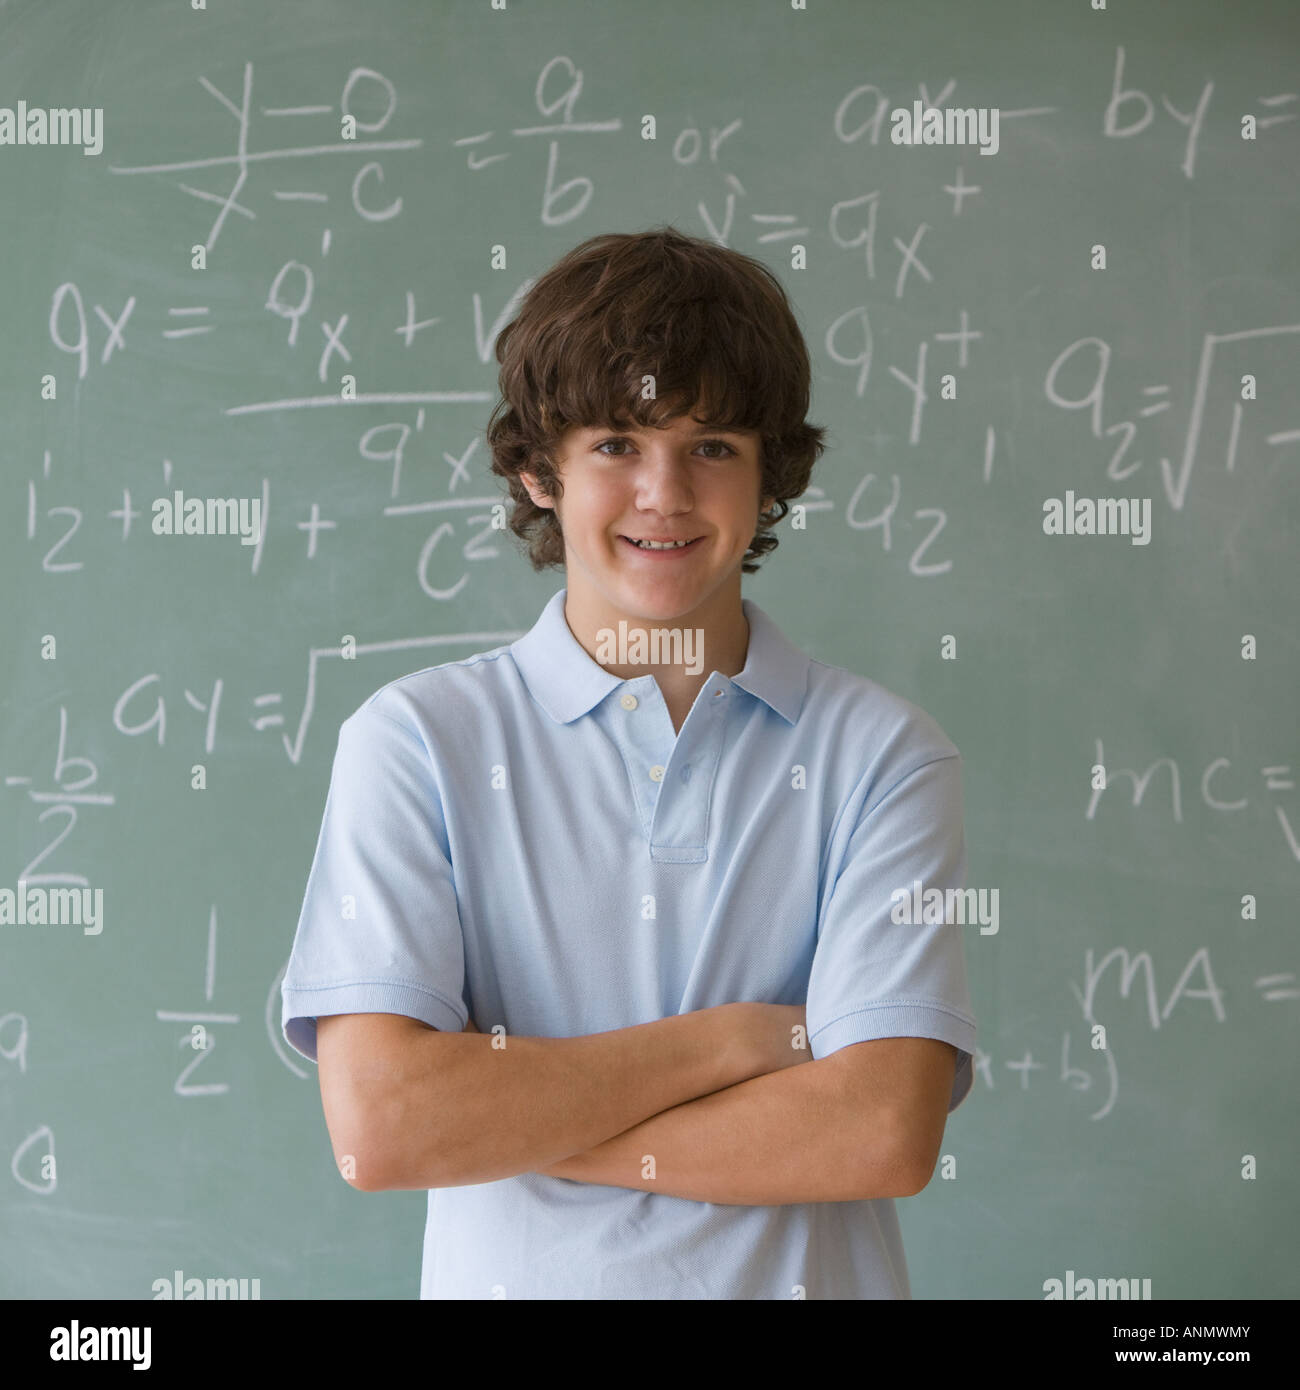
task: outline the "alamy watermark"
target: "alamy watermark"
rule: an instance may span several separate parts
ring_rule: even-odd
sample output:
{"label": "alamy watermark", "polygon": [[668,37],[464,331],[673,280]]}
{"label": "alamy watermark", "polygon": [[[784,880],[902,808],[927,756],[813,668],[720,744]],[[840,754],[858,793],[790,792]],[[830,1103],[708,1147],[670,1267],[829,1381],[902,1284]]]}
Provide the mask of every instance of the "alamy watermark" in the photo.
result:
{"label": "alamy watermark", "polygon": [[698,674],[703,670],[703,629],[655,628],[629,628],[626,620],[620,620],[617,632],[610,628],[600,628],[596,635],[596,661],[603,665],[619,665],[682,666],[688,674]]}
{"label": "alamy watermark", "polygon": [[924,888],[922,880],[914,880],[911,888],[897,888],[890,895],[891,906],[890,921],[896,924],[959,925],[979,925],[981,935],[997,934],[999,928],[998,889],[954,889]]}
{"label": "alamy watermark", "polygon": [[1096,1278],[1076,1277],[1074,1270],[1067,1270],[1065,1280],[1050,1278],[1043,1282],[1044,1301],[1063,1300],[1151,1300],[1151,1278],[1127,1277],[1113,1278],[1102,1277]]}
{"label": "alamy watermark", "polygon": [[1000,108],[928,108],[918,99],[910,111],[906,107],[895,108],[890,114],[892,143],[910,145],[978,145],[982,157],[998,153]]}
{"label": "alamy watermark", "polygon": [[1076,498],[1073,490],[1067,490],[1063,498],[1047,498],[1043,504],[1043,532],[1049,535],[1130,535],[1132,545],[1148,545],[1151,538],[1151,498]]}
{"label": "alamy watermark", "polygon": [[196,1276],[186,1277],[178,1268],[170,1280],[164,1277],[154,1280],[151,1285],[154,1301],[163,1300],[260,1300],[260,1278],[201,1278]]}
{"label": "alamy watermark", "polygon": [[103,888],[43,888],[30,886],[20,879],[16,890],[0,887],[0,925],[78,925],[83,927],[83,934],[96,935],[103,931]]}
{"label": "alamy watermark", "polygon": [[243,545],[256,545],[261,537],[261,498],[186,498],[182,491],[176,490],[172,498],[160,497],[152,502],[153,517],[152,530],[156,535],[214,535],[239,534]]}
{"label": "alamy watermark", "polygon": [[66,1325],[56,1325],[50,1330],[50,1361],[130,1361],[134,1370],[148,1370],[151,1365],[151,1328],[147,1326],[109,1326],[83,1325],[76,1319]]}
{"label": "alamy watermark", "polygon": [[99,155],[103,147],[103,108],[29,108],[25,100],[19,100],[16,108],[0,107],[0,145],[83,145],[83,155]]}

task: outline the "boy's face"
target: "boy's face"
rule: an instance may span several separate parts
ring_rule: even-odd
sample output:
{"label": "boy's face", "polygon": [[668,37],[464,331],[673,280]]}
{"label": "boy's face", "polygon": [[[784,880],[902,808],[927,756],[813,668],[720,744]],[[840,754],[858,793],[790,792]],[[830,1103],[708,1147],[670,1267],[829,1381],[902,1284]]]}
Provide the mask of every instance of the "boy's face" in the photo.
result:
{"label": "boy's face", "polygon": [[[664,620],[693,614],[721,619],[730,608],[739,614],[740,566],[759,523],[761,475],[758,432],[705,429],[688,416],[675,419],[663,429],[571,428],[556,451],[564,496],[551,500],[538,488],[534,475],[522,475],[535,504],[555,508],[564,535],[567,587],[580,608]],[[692,540],[680,553],[649,553],[634,547],[631,539]]]}

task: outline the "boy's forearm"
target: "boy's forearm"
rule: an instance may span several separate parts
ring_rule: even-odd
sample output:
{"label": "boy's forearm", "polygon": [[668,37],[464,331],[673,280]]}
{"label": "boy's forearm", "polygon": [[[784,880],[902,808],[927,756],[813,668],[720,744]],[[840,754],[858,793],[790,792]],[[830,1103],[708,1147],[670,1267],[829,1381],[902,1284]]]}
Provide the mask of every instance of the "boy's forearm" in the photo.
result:
{"label": "boy's forearm", "polygon": [[401,1069],[376,1102],[375,1127],[389,1139],[384,1189],[425,1189],[492,1182],[539,1169],[596,1146],[656,1114],[749,1078],[762,1069],[739,1042],[729,1004],[607,1032],[566,1039],[429,1032],[394,1065]]}
{"label": "boy's forearm", "polygon": [[834,1072],[819,1061],[805,1066],[764,1075],[660,1113],[595,1147],[540,1170],[547,1176],[658,1193],[703,1202],[752,1206],[847,1201],[910,1195],[912,1176],[888,1116],[848,1115]]}

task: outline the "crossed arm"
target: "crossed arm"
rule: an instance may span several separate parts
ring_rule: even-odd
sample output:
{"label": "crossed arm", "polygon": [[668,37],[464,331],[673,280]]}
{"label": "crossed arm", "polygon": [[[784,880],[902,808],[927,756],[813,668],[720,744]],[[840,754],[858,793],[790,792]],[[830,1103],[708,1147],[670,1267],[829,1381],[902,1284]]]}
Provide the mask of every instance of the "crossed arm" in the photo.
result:
{"label": "crossed arm", "polygon": [[[663,1111],[594,1148],[537,1171],[552,1177],[659,1193],[716,1204],[757,1205],[856,1200],[915,1195],[929,1182],[939,1152],[956,1063],[957,1049],[937,1039],[896,1037],[850,1044],[830,1056],[766,1074]],[[465,1031],[479,1031],[471,1019]]]}

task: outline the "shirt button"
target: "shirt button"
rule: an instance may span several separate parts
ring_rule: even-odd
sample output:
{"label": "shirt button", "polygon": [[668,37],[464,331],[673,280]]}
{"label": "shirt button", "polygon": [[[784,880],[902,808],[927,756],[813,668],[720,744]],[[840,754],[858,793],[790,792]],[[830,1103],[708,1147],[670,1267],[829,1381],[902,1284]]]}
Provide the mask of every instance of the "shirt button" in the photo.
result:
{"label": "shirt button", "polygon": [[630,711],[635,709],[639,703],[637,699],[632,693],[627,693],[621,696],[620,704],[623,708]]}
{"label": "shirt button", "polygon": [[660,765],[655,765],[650,769],[649,774],[652,781],[658,782],[662,781],[666,769]]}

